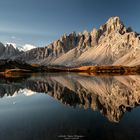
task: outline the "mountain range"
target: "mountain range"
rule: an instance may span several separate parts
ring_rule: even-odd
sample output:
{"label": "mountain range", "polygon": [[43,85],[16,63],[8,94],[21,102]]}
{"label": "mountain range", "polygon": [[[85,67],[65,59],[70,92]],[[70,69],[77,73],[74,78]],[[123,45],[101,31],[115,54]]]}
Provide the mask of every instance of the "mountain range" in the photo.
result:
{"label": "mountain range", "polygon": [[1,42],[0,47],[0,59],[9,59],[14,60],[23,61],[29,64],[37,64],[47,66],[64,66],[71,67],[87,65],[117,65],[132,66],[136,66],[140,65],[140,34],[136,32],[135,32],[129,27],[127,28],[120,19],[119,17],[110,17],[107,22],[98,29],[94,28],[91,32],[85,31],[82,33],[78,33],[73,32],[68,35],[65,34],[58,39],[47,46],[34,48],[30,50],[18,50],[20,49],[14,47],[12,44],[7,44],[5,47]]}

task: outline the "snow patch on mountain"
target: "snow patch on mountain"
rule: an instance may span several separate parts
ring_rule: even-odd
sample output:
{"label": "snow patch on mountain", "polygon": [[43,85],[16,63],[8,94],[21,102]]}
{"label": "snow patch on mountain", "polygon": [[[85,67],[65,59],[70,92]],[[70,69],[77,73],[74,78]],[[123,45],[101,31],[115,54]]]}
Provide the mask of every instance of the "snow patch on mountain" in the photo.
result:
{"label": "snow patch on mountain", "polygon": [[11,43],[9,42],[4,45],[6,46],[10,46],[10,45],[14,47],[14,48],[19,50],[20,51],[24,51],[25,52],[38,47],[35,46],[30,44],[26,44],[22,46],[20,45],[15,44],[17,43]]}
{"label": "snow patch on mountain", "polygon": [[4,45],[6,46],[10,46],[10,45],[14,47],[15,49],[19,49],[18,48],[16,43],[9,43],[9,42]]}
{"label": "snow patch on mountain", "polygon": [[10,95],[5,95],[5,98],[14,98],[21,95],[28,96],[32,96],[36,94],[37,93],[28,89],[20,89],[20,90],[15,92],[12,96]]}
{"label": "snow patch on mountain", "polygon": [[22,51],[27,51],[38,47],[35,46],[30,44],[26,44],[20,47],[21,52]]}
{"label": "snow patch on mountain", "polygon": [[19,51],[13,47],[17,47],[14,43],[13,46],[10,45],[6,47],[7,49],[4,48],[2,44],[0,44],[0,58],[9,58],[14,55],[16,60],[22,60],[30,64],[36,64],[58,66],[72,66],[95,65],[124,65],[129,66],[140,65],[139,53],[140,47],[140,34],[136,32],[134,32],[131,28],[127,28],[120,19],[119,17],[112,17],[108,19],[106,23],[102,25],[99,29],[94,29],[90,32],[85,31],[82,33],[77,34],[74,32],[68,35],[64,35],[57,40],[53,42],[49,45],[44,47],[36,47],[30,44],[26,44],[22,46],[18,47],[18,48],[21,51],[16,54],[16,51]]}

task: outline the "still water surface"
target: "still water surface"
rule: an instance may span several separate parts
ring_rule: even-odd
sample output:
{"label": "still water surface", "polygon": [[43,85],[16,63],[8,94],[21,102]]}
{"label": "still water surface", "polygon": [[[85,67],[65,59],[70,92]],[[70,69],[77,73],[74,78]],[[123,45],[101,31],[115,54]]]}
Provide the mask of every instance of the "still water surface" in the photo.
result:
{"label": "still water surface", "polygon": [[104,77],[100,77],[83,75],[64,73],[60,74],[52,74],[28,76],[23,78],[0,78],[0,140],[63,140],[67,139],[92,140],[140,140],[140,110],[139,106],[140,102],[140,76],[124,76]]}

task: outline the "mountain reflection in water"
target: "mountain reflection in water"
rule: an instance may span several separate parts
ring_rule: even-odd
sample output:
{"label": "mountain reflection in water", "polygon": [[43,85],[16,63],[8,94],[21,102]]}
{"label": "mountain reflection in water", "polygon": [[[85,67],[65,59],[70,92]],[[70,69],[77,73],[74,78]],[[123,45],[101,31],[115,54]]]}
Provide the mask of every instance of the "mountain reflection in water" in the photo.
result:
{"label": "mountain reflection in water", "polygon": [[[91,110],[89,114],[89,109],[92,109],[92,112],[99,112],[107,118],[108,122],[120,122],[126,112],[128,112],[140,104],[140,76],[124,76],[104,77],[100,77],[83,75],[64,73],[62,74],[48,74],[44,75],[32,76],[24,78],[0,78],[0,95],[2,99],[9,97],[15,97],[21,94],[23,94],[27,96],[31,96],[35,94],[45,93],[43,97],[48,95],[57,101],[62,103],[62,106],[64,103],[67,109],[70,105],[74,110],[78,109],[82,109],[86,113],[90,115]],[[62,137],[58,137],[55,139],[62,139]],[[110,135],[110,140],[112,137]],[[1,139],[1,132],[0,137]],[[17,101],[18,103],[18,98]],[[73,129],[75,128],[70,128]],[[82,138],[85,139],[87,138]]]}

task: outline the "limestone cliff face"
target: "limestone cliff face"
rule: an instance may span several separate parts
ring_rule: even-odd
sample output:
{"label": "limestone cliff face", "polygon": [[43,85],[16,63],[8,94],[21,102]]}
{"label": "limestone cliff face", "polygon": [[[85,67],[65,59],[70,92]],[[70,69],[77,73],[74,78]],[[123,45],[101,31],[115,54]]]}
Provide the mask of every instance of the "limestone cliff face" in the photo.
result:
{"label": "limestone cliff face", "polygon": [[[92,47],[90,48],[85,52],[76,60],[75,59],[75,64],[77,63],[81,64],[85,64],[85,65],[89,64],[93,64],[106,65],[115,63],[116,60],[117,61],[132,50],[135,50],[136,48],[140,48],[140,35],[134,32],[129,28],[126,28],[123,24],[118,17],[111,17],[107,22],[107,23],[100,27],[99,30],[95,31],[94,32],[94,38],[96,38],[96,43],[97,43],[96,47]],[[115,64],[119,65],[117,64],[121,65],[118,63]],[[123,65],[123,63],[120,64]]]}
{"label": "limestone cliff face", "polygon": [[34,64],[62,66],[69,66],[94,65],[127,65],[129,66],[140,65],[140,60],[139,56],[140,50],[140,34],[133,32],[133,31],[130,27],[126,28],[122,22],[119,17],[111,17],[107,22],[98,29],[94,29],[90,32],[86,31],[77,34],[74,32],[68,35],[64,35],[57,40],[53,42],[49,45],[45,47],[39,48],[35,48],[25,52],[19,53],[18,50],[14,49],[11,45],[9,46],[4,47],[3,44],[0,44],[0,57],[1,59],[5,58],[9,58],[13,59],[26,61],[27,63]]}
{"label": "limestone cliff face", "polygon": [[8,59],[18,55],[22,53],[22,51],[21,53],[18,49],[14,48],[15,47],[11,44],[7,44],[6,47],[4,44],[0,43],[0,59]]}
{"label": "limestone cliff face", "polygon": [[2,56],[2,55],[5,50],[5,46],[1,43],[0,44],[0,56]]}
{"label": "limestone cliff face", "polygon": [[[63,35],[59,40],[55,41],[49,45],[45,47],[41,48],[36,48],[29,51],[25,52],[22,54],[16,57],[15,59],[24,60],[29,63],[35,63],[47,65],[52,64],[54,60],[58,59],[59,57],[62,64],[61,57],[64,55],[72,51],[74,52],[74,58],[76,58],[83,52],[81,51],[87,50],[87,48],[91,47],[91,40],[90,42],[91,37],[89,33],[87,32],[86,32],[76,35],[76,33],[72,32],[74,33],[72,33],[68,35]],[[68,58],[67,58],[65,59],[70,59]]]}
{"label": "limestone cliff face", "polygon": [[[36,48],[26,52],[15,58],[17,59],[24,60],[29,63],[36,63],[46,65],[50,65],[71,66],[87,65],[92,64],[104,65],[113,64],[120,65],[120,61],[123,66],[123,63],[129,66],[129,62],[127,63],[126,64],[124,59],[128,59],[128,57],[121,60],[122,56],[123,57],[131,51],[132,52],[134,56],[135,54],[133,51],[140,48],[140,36],[137,32],[133,32],[131,28],[126,28],[122,22],[119,17],[111,17],[107,22],[98,29],[94,29],[90,32],[85,31],[82,33],[77,34],[74,32],[68,35],[64,35],[58,40],[43,48]],[[133,57],[131,61],[135,61],[135,57],[134,59]],[[140,64],[139,60],[136,64]],[[120,59],[121,61],[118,60]]]}

